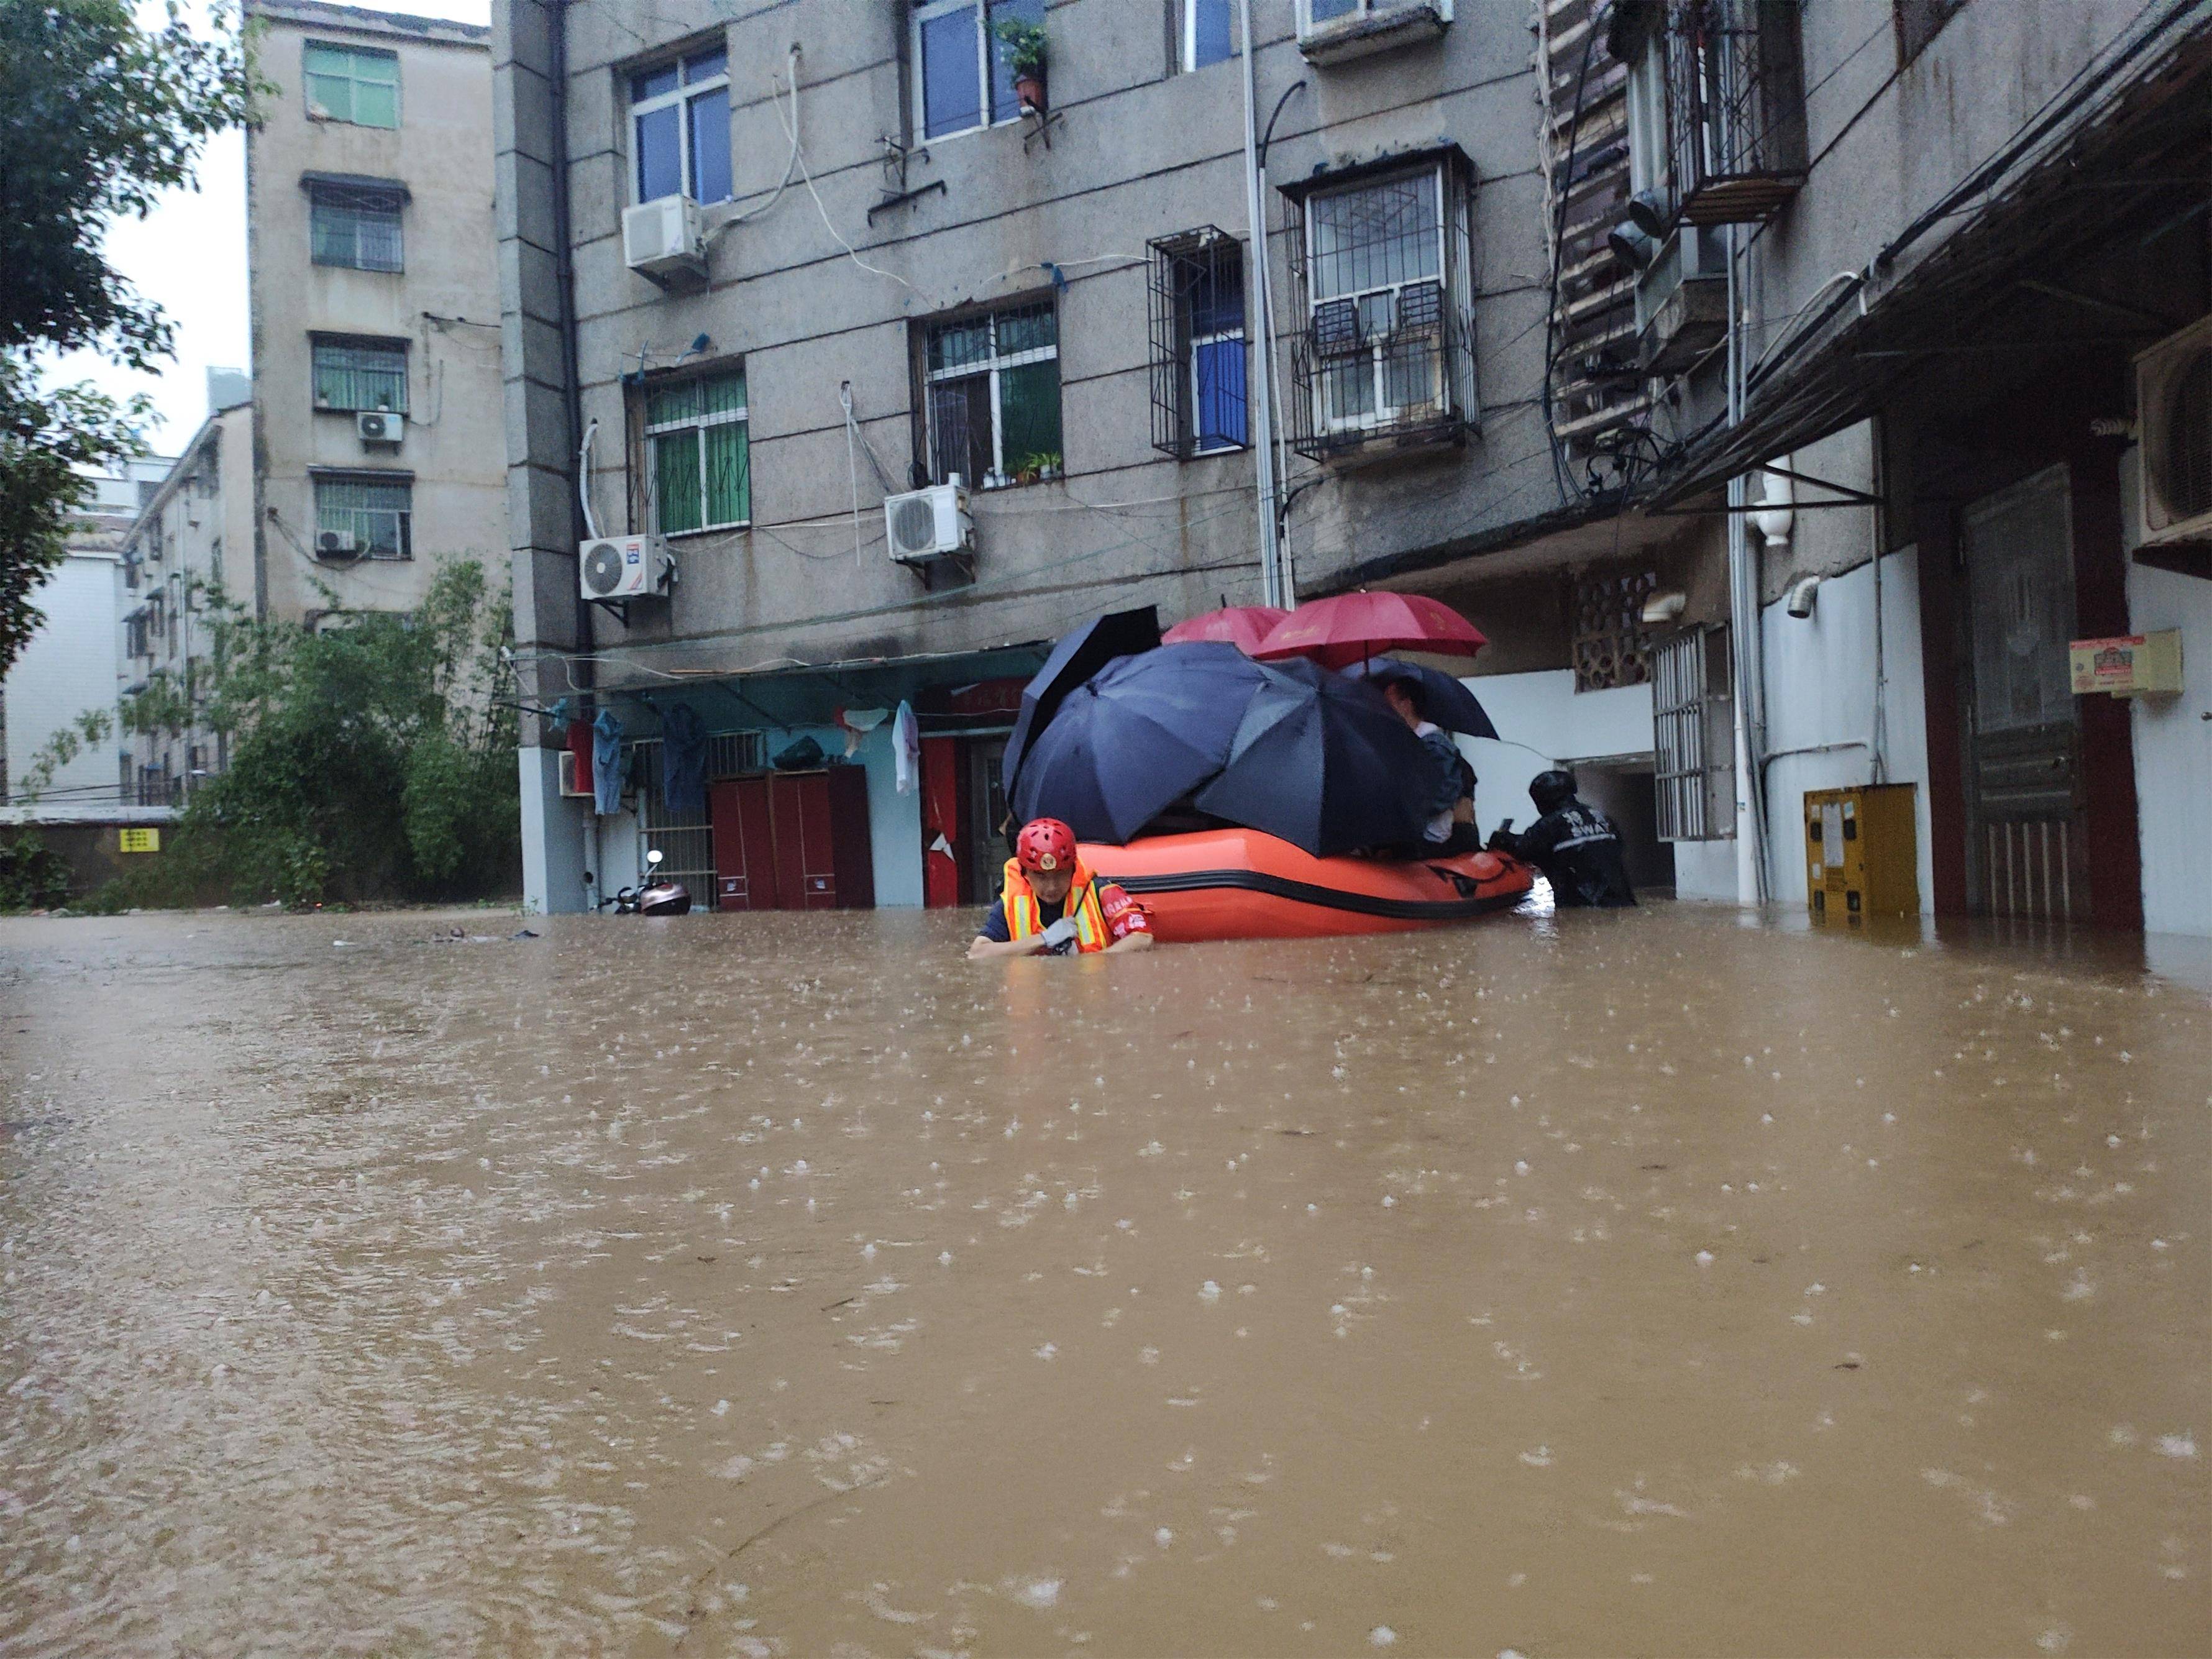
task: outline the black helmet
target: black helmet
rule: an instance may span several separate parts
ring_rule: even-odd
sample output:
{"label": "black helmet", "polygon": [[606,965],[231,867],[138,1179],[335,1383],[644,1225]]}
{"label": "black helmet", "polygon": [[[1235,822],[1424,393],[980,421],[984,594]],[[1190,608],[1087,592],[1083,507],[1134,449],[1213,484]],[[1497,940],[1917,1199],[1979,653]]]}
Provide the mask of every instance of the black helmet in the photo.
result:
{"label": "black helmet", "polygon": [[1540,814],[1548,813],[1556,810],[1577,794],[1577,782],[1571,772],[1555,769],[1540,774],[1531,781],[1528,789],[1530,798]]}

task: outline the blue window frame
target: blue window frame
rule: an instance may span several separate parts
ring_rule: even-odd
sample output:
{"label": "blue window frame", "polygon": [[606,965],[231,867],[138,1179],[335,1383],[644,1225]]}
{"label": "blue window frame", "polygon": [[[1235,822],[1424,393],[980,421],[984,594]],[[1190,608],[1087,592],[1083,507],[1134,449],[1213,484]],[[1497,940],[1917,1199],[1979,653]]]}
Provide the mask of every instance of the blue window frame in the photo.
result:
{"label": "blue window frame", "polygon": [[635,189],[639,203],[683,194],[703,204],[729,200],[732,192],[727,52],[717,46],[631,76]]}

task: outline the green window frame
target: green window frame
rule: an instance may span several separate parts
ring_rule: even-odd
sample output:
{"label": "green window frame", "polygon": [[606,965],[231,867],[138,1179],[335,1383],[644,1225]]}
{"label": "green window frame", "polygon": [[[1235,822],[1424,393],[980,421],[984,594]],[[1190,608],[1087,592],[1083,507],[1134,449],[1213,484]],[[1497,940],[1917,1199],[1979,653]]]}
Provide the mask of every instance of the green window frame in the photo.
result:
{"label": "green window frame", "polygon": [[[392,52],[311,40],[305,43],[302,64],[304,92],[312,118],[389,130],[399,125],[399,81],[398,56]],[[319,106],[321,116],[312,113]]]}
{"label": "green window frame", "polygon": [[313,404],[317,409],[343,411],[380,410],[404,414],[408,410],[407,353],[404,343],[391,341],[324,337],[312,341]]}
{"label": "green window frame", "polygon": [[644,428],[650,517],[656,530],[665,536],[748,526],[751,518],[747,389],[744,368],[650,383],[646,390]]}

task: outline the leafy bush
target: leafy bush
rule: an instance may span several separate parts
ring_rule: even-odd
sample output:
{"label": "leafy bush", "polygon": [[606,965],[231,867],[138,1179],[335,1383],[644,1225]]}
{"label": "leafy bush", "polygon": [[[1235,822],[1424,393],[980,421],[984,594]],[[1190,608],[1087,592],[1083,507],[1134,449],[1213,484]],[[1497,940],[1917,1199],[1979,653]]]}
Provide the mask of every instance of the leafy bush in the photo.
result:
{"label": "leafy bush", "polygon": [[507,600],[489,592],[481,565],[465,560],[441,570],[422,609],[411,616],[368,612],[320,631],[249,620],[217,592],[203,600],[216,642],[205,688],[158,680],[126,708],[124,723],[132,731],[180,730],[194,722],[228,738],[229,765],[192,793],[163,860],[171,891],[211,883],[241,903],[276,898],[295,907],[331,900],[458,898],[512,891],[519,881],[520,817],[515,723],[505,648],[513,638]]}
{"label": "leafy bush", "polygon": [[46,845],[34,830],[27,830],[0,837],[0,913],[55,908],[67,902],[72,870],[67,860]]}

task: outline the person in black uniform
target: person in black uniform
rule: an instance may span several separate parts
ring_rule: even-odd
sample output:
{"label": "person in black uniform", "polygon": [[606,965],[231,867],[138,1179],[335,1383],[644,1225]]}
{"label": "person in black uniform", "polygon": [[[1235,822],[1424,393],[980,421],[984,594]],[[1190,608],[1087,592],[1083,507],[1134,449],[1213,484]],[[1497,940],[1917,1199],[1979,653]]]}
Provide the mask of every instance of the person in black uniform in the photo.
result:
{"label": "person in black uniform", "polygon": [[1515,833],[1509,819],[1489,838],[1489,850],[1506,853],[1537,866],[1548,878],[1558,906],[1624,907],[1637,903],[1625,866],[1616,827],[1602,811],[1578,799],[1572,773],[1555,769],[1539,775],[1529,784],[1529,793],[1540,816],[1526,832]]}

